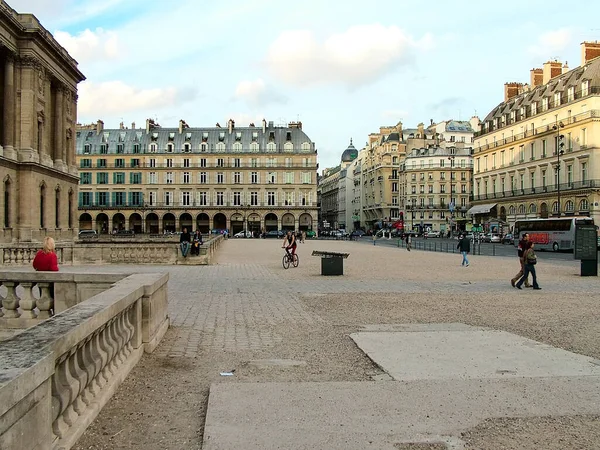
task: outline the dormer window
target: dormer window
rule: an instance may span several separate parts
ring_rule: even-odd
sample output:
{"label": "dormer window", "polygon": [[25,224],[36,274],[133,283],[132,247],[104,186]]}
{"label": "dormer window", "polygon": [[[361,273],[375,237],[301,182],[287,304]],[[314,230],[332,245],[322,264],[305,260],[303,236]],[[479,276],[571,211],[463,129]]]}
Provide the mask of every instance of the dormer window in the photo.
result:
{"label": "dormer window", "polygon": [[90,154],[91,152],[91,144],[85,144],[84,147],[84,154]]}
{"label": "dormer window", "polygon": [[166,152],[171,153],[174,151],[174,147],[173,143],[168,143],[166,147]]}
{"label": "dormer window", "polygon": [[289,131],[287,132],[286,133],[286,141],[291,141],[292,137],[290,136],[293,134]]}
{"label": "dormer window", "polygon": [[185,140],[187,141],[191,141],[192,134],[189,132],[188,131],[185,135]]}
{"label": "dormer window", "polygon": [[208,132],[203,132],[202,136],[202,140],[203,142],[207,142],[208,138]]}
{"label": "dormer window", "polygon": [[158,132],[153,132],[151,136],[151,140],[154,141],[158,140]]}
{"label": "dormer window", "polygon": [[219,132],[219,141],[222,142],[224,141],[225,136],[225,132]]}
{"label": "dormer window", "polygon": [[121,132],[119,135],[119,142],[125,142],[126,133],[125,132]]}
{"label": "dormer window", "polygon": [[257,141],[258,139],[258,132],[252,132],[252,141]]}
{"label": "dormer window", "polygon": [[207,145],[206,143],[202,143],[200,147],[200,151],[202,152],[206,152],[207,150]]}
{"label": "dormer window", "polygon": [[542,111],[544,111],[548,110],[548,106],[549,102],[547,97],[544,97],[542,100]]}
{"label": "dormer window", "polygon": [[156,153],[157,151],[157,144],[155,143],[151,143],[149,146],[149,152],[152,153]]}
{"label": "dormer window", "polygon": [[531,113],[532,115],[536,115],[537,113],[537,102],[532,102],[531,107]]}
{"label": "dormer window", "polygon": [[184,153],[188,153],[191,152],[191,145],[189,143],[185,143],[182,150],[183,150]]}
{"label": "dormer window", "polygon": [[107,132],[103,133],[102,140],[103,143],[107,143],[109,139],[109,134],[110,133]]}
{"label": "dormer window", "polygon": [[242,135],[242,133],[240,132],[236,132],[236,136],[235,137],[236,141],[241,141]]}
{"label": "dormer window", "polygon": [[574,100],[574,94],[575,88],[572,86],[568,88],[567,94],[567,98],[569,102]]}
{"label": "dormer window", "polygon": [[117,144],[117,154],[123,154],[124,152],[124,144]]}
{"label": "dormer window", "polygon": [[170,132],[169,135],[168,139],[170,140],[168,141],[173,141],[175,137],[175,133],[174,132]]}
{"label": "dormer window", "polygon": [[584,80],[582,83],[582,96],[587,96],[589,93],[589,80]]}
{"label": "dormer window", "polygon": [[274,131],[270,131],[269,134],[269,141],[274,141],[275,139],[275,133]]}
{"label": "dormer window", "polygon": [[560,92],[556,92],[554,95],[554,105],[552,106],[556,107],[561,105],[561,96]]}

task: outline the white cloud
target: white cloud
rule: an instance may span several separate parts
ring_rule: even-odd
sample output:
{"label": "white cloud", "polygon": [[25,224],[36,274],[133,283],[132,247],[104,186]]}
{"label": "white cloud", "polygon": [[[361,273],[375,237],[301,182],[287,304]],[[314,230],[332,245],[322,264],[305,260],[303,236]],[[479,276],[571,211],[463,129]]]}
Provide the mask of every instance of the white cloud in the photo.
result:
{"label": "white cloud", "polygon": [[98,83],[87,81],[79,85],[78,113],[83,116],[103,117],[105,115],[110,116],[119,113],[149,110],[168,107],[174,105],[179,98],[178,91],[174,88],[139,89],[120,81],[113,81]]}
{"label": "white cloud", "polygon": [[528,47],[529,52],[536,57],[549,59],[558,58],[561,53],[571,46],[574,38],[572,31],[567,28],[562,28],[560,29],[546,32],[540,35],[536,43]]}
{"label": "white cloud", "polygon": [[80,63],[84,63],[89,61],[98,62],[117,59],[121,56],[119,52],[119,42],[117,33],[98,28],[94,31],[87,29],[75,36],[63,31],[57,31],[54,35],[56,39],[69,53],[73,57]]}
{"label": "white cloud", "polygon": [[285,82],[299,86],[327,83],[341,83],[354,87],[371,82],[400,65],[410,63],[414,49],[419,48],[427,50],[433,47],[433,38],[429,33],[417,41],[396,26],[387,27],[380,24],[356,26],[349,28],[343,33],[331,35],[321,42],[309,30],[284,31],[270,46],[266,60],[268,66],[274,75]]}
{"label": "white cloud", "polygon": [[269,103],[280,103],[285,102],[286,99],[272,89],[268,88],[263,79],[259,79],[251,81],[249,80],[244,80],[238,83],[234,94],[234,98],[245,101],[251,106],[255,107],[265,105]]}

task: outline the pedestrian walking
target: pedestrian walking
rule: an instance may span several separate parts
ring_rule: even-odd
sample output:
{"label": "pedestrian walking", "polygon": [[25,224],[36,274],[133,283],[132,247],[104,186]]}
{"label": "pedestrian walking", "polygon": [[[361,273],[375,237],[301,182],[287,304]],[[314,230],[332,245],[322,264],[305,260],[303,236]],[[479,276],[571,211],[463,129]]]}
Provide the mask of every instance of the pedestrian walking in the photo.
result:
{"label": "pedestrian walking", "polygon": [[530,272],[532,276],[533,288],[535,290],[541,290],[541,288],[538,284],[535,266],[537,262],[537,257],[534,250],[534,243],[530,243],[528,249],[524,251],[523,261],[524,267],[524,271],[523,275],[520,280],[516,283],[515,287],[519,289],[523,289],[521,287],[526,280]]}
{"label": "pedestrian walking", "polygon": [[411,251],[411,247],[412,239],[410,234],[406,234],[406,239],[405,237],[407,251]]}
{"label": "pedestrian walking", "polygon": [[461,266],[465,266],[467,267],[469,266],[469,262],[467,256],[470,251],[470,241],[469,239],[466,235],[462,234],[459,237],[459,241],[457,247],[461,253],[462,255],[462,261]]}
{"label": "pedestrian walking", "polygon": [[376,245],[376,241],[377,237],[375,232],[372,237],[373,241],[373,245],[375,246]]}
{"label": "pedestrian walking", "polygon": [[[528,250],[531,244],[529,240],[529,234],[525,233],[522,237],[518,244],[517,250],[520,267],[519,271],[511,280],[511,284],[514,288],[518,280],[523,276],[524,272],[524,254],[526,250]],[[525,278],[525,287],[528,288],[533,287],[529,282],[528,278]]]}

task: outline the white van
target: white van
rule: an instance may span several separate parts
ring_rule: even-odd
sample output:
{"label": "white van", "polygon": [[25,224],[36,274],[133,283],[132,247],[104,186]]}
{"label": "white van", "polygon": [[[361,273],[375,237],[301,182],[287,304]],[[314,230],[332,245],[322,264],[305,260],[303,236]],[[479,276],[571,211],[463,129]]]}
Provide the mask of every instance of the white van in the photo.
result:
{"label": "white van", "polygon": [[78,234],[78,239],[94,238],[98,236],[96,230],[88,229],[84,230],[80,230]]}

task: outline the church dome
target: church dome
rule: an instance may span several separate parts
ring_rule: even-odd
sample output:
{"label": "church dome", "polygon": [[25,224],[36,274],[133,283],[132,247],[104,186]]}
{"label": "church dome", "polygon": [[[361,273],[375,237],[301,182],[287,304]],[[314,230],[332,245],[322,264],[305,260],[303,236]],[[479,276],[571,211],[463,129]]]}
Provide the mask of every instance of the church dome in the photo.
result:
{"label": "church dome", "polygon": [[343,162],[351,162],[357,158],[358,154],[358,150],[353,146],[352,140],[351,138],[348,148],[342,153],[341,160]]}

